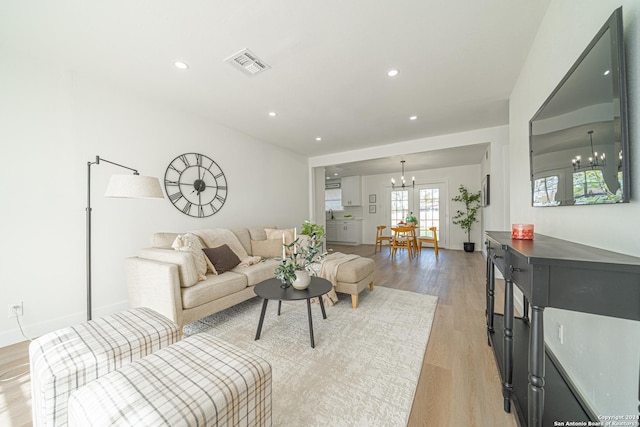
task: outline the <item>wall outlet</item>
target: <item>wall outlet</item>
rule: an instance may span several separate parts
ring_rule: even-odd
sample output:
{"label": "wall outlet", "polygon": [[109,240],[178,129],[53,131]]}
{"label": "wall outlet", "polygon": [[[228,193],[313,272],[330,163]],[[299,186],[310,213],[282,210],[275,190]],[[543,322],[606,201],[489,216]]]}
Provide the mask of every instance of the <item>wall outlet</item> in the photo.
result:
{"label": "wall outlet", "polygon": [[557,324],[558,328],[558,340],[560,344],[564,344],[564,325],[563,325],[559,323]]}
{"label": "wall outlet", "polygon": [[8,318],[14,318],[18,316],[22,316],[23,314],[23,302],[18,302],[20,303],[10,304],[8,307]]}

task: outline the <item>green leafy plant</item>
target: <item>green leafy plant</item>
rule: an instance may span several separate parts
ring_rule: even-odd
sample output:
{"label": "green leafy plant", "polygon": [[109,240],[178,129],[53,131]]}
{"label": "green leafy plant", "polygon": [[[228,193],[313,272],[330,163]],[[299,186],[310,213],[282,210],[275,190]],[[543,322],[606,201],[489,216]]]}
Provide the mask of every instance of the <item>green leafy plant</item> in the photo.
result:
{"label": "green leafy plant", "polygon": [[478,222],[477,213],[481,206],[480,201],[481,197],[481,193],[480,191],[473,193],[469,192],[465,186],[461,184],[458,189],[460,194],[453,198],[452,201],[464,203],[465,207],[463,211],[458,209],[452,220],[453,223],[460,226],[467,234],[468,242],[471,242],[470,235],[471,230],[474,223]]}
{"label": "green leafy plant", "polygon": [[305,221],[302,225],[302,229],[301,234],[311,236],[315,235],[318,240],[321,240],[325,235],[324,226],[313,223],[309,221]]}
{"label": "green leafy plant", "polygon": [[[296,278],[296,271],[308,271],[313,275],[318,275],[314,267],[328,254],[322,251],[323,245],[322,239],[325,235],[324,227],[317,224],[306,221],[302,226],[302,231],[300,237],[290,244],[284,245],[288,254],[284,261],[276,267],[275,272],[276,277],[283,283],[292,283]],[[301,236],[306,236],[304,239]]]}

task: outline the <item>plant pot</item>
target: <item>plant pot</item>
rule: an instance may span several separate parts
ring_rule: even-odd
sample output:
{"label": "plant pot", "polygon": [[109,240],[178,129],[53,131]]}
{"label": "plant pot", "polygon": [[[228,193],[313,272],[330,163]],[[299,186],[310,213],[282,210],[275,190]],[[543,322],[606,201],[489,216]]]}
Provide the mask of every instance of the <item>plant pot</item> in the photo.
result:
{"label": "plant pot", "polygon": [[300,271],[296,271],[296,279],[292,284],[293,288],[298,290],[302,290],[306,289],[309,285],[311,280],[311,276],[309,272],[304,270],[298,270]]}
{"label": "plant pot", "polygon": [[475,248],[475,243],[473,242],[464,242],[464,251],[467,252],[474,252]]}

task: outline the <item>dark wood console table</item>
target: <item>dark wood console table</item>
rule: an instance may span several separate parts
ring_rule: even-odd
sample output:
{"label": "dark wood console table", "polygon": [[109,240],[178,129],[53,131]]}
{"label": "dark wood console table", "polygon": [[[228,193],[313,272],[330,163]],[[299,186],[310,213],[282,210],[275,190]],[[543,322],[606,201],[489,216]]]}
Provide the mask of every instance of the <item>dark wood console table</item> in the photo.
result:
{"label": "dark wood console table", "polygon": [[[577,394],[552,353],[546,351],[544,342],[543,319],[544,308],[550,307],[640,321],[640,258],[604,250],[538,234],[531,240],[514,240],[509,232],[486,232],[487,259],[486,302],[488,345],[492,345],[503,383],[504,410],[509,412],[513,400],[520,425],[533,426],[552,425],[554,420],[599,421]],[[505,280],[505,304],[503,317],[494,313],[495,267],[499,269]],[[523,318],[514,318],[513,283],[524,293]],[[546,405],[550,410],[548,415],[545,410],[545,392],[549,397]],[[545,377],[545,360],[550,363]],[[531,319],[527,318],[531,308]]]}

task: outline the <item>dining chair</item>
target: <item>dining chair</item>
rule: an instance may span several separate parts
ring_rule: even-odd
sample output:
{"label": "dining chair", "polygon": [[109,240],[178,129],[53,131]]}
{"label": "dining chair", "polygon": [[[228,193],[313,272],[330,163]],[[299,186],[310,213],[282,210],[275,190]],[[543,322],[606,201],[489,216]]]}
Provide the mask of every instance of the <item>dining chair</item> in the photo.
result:
{"label": "dining chair", "polygon": [[407,249],[409,260],[413,257],[417,251],[415,233],[415,227],[402,226],[398,227],[392,227],[393,235],[391,250],[391,255],[393,259],[397,249]]}
{"label": "dining chair", "polygon": [[434,248],[436,259],[438,258],[438,249],[437,232],[437,228],[435,227],[430,227],[429,229],[432,233],[432,237],[422,236],[417,238],[418,242],[418,249],[421,254],[421,252],[423,243],[432,243]]}
{"label": "dining chair", "polygon": [[382,244],[385,240],[391,252],[391,243],[392,237],[390,236],[385,236],[384,237],[383,232],[387,227],[383,225],[381,225],[376,227],[376,236],[374,253],[376,253],[379,245],[382,252]]}

